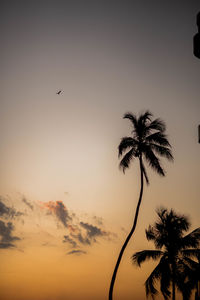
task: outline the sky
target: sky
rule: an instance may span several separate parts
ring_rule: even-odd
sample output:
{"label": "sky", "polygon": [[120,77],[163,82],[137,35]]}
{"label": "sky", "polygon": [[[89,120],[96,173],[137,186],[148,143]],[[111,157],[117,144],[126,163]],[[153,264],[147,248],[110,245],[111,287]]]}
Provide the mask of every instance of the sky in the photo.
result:
{"label": "sky", "polygon": [[[125,174],[119,170],[119,162],[117,148],[122,137],[131,134],[130,123],[122,117],[127,112],[138,114],[148,109],[152,112],[154,117],[163,119],[167,126],[167,134],[172,147],[174,162],[162,161],[167,177],[161,178],[148,168],[150,183],[145,189],[136,232],[125,253],[119,269],[114,292],[114,300],[145,300],[144,282],[155,264],[150,263],[138,268],[132,265],[130,257],[134,252],[154,247],[145,238],[145,229],[157,219],[155,211],[160,205],[191,217],[191,230],[199,227],[200,195],[199,185],[200,151],[197,128],[200,123],[199,115],[200,109],[200,60],[193,56],[192,40],[197,31],[196,16],[200,9],[200,4],[198,0],[164,1],[153,0],[97,1],[66,0],[44,1],[2,0],[0,12],[0,60],[1,64],[0,79],[1,96],[0,127],[1,140],[0,147],[0,258],[1,262],[0,277],[0,300],[103,300],[107,299],[110,280],[118,254],[132,223],[140,187],[138,162],[134,162]],[[62,89],[61,95],[55,94]]]}

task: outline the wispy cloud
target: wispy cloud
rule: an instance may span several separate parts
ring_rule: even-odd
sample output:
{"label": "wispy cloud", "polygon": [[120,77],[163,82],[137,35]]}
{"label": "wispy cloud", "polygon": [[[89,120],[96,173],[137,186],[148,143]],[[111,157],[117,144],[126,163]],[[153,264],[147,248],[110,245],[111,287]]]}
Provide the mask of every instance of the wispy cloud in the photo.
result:
{"label": "wispy cloud", "polygon": [[1,196],[0,199],[0,249],[7,249],[16,247],[14,243],[15,241],[20,240],[20,238],[16,236],[13,236],[13,232],[15,228],[13,222],[16,221],[16,218],[24,215],[24,213],[20,211],[17,211],[13,206],[11,207],[4,203],[7,199]]}
{"label": "wispy cloud", "polygon": [[31,210],[34,210],[34,206],[24,197],[22,198],[22,202],[26,204]]}
{"label": "wispy cloud", "polygon": [[0,200],[0,217],[8,218],[12,219],[16,217],[18,217],[24,215],[24,213],[19,211],[15,211],[17,210],[13,207],[9,207],[5,204],[4,203],[1,197]]}
{"label": "wispy cloud", "polygon": [[77,235],[73,234],[71,234],[75,240],[76,238],[78,242],[84,245],[91,245],[91,241],[87,236],[83,236],[83,235],[80,231]]}
{"label": "wispy cloud", "polygon": [[86,223],[82,222],[80,222],[80,225],[85,229],[87,233],[87,237],[90,239],[92,239],[98,236],[104,236],[108,234],[109,233],[107,233],[100,228],[91,224]]}
{"label": "wispy cloud", "polygon": [[71,238],[67,235],[65,235],[64,238],[63,243],[68,243],[74,248],[78,247],[77,246],[77,243]]}
{"label": "wispy cloud", "polygon": [[74,250],[70,251],[66,254],[68,255],[72,255],[73,254],[77,255],[86,254],[87,252],[83,250]]}
{"label": "wispy cloud", "polygon": [[[67,231],[62,234],[63,237],[62,242],[71,250],[68,254],[85,254],[87,248],[91,246],[102,238],[106,239],[107,241],[112,240],[112,233],[104,229],[103,219],[101,217],[93,216],[89,216],[87,213],[83,215],[79,216],[72,211],[69,210],[62,201],[56,201],[42,202],[38,205],[30,201],[22,194],[20,198],[14,203],[20,207],[21,207],[23,202],[28,207],[29,211],[27,209],[26,213],[17,210],[17,208],[8,204],[8,203],[13,202],[9,197],[5,198],[0,196],[0,249],[7,249],[16,247],[16,241],[20,240],[19,233],[14,234],[15,230],[15,223],[24,221],[20,217],[22,215],[27,218],[31,218],[32,224],[36,221],[38,216],[41,218],[41,213],[47,217],[51,215],[55,217],[56,221],[63,225],[61,229],[60,225],[57,229]],[[51,242],[45,238],[41,246],[51,246],[52,240]],[[26,222],[24,222],[23,227],[26,233],[25,226]],[[20,229],[21,223],[18,223]]]}
{"label": "wispy cloud", "polygon": [[42,207],[45,207],[49,213],[54,214],[61,223],[66,227],[68,226],[68,222],[72,219],[71,218],[68,211],[66,207],[62,201],[58,201],[54,202],[53,201],[49,201],[49,202],[42,203]]}
{"label": "wispy cloud", "polygon": [[68,243],[72,246],[74,246],[74,248],[79,245],[84,246],[90,246],[94,243],[97,242],[97,238],[100,237],[105,237],[105,236],[109,237],[110,233],[105,231],[99,227],[96,226],[92,224],[86,223],[81,221],[76,227],[76,231],[74,232],[71,231],[69,236],[66,237],[64,241]]}
{"label": "wispy cloud", "polygon": [[[70,212],[62,201],[48,201],[50,202],[41,203],[40,207],[47,210],[47,213],[54,215],[59,222],[63,224],[68,233],[63,236],[63,243],[68,244],[68,246],[75,249],[76,248],[91,246],[95,243],[101,238],[105,238],[109,241],[111,241],[112,233],[109,232],[103,229],[103,219],[96,216],[92,217],[92,222],[83,222],[77,215],[72,212]],[[87,213],[86,216],[87,218]]]}
{"label": "wispy cloud", "polygon": [[0,238],[1,236],[0,244],[0,248],[3,249],[12,248],[16,246],[12,243],[15,241],[20,240],[20,238],[16,236],[12,236],[12,233],[14,229],[14,226],[12,222],[7,222],[7,223],[1,220],[0,221]]}

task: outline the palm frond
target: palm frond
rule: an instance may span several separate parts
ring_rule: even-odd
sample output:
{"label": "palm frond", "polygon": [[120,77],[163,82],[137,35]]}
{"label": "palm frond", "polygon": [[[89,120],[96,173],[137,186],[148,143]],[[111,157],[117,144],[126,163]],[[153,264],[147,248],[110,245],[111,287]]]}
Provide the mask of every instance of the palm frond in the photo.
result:
{"label": "palm frond", "polygon": [[138,129],[140,129],[139,131],[144,134],[146,131],[147,125],[148,127],[147,121],[148,123],[151,122],[151,117],[153,116],[152,113],[148,112],[150,111],[145,111],[147,112],[140,114],[140,116],[138,118]]}
{"label": "palm frond", "polygon": [[185,257],[191,257],[198,258],[198,257],[200,253],[200,249],[184,249],[180,251],[180,254],[184,256]]}
{"label": "palm frond", "polygon": [[145,230],[147,240],[150,241],[150,240],[154,241],[156,238],[155,232],[153,227],[150,225],[149,225],[148,229]]}
{"label": "palm frond", "polygon": [[158,130],[156,131],[164,132],[166,130],[166,126],[163,120],[162,120],[158,118],[154,120],[147,126],[147,133],[148,133],[153,130]]}
{"label": "palm frond", "polygon": [[146,148],[144,152],[145,159],[146,159],[149,164],[152,168],[153,169],[160,175],[162,176],[166,176],[165,175],[164,171],[160,164],[160,161],[159,160],[149,146],[144,147]]}
{"label": "palm frond", "polygon": [[146,293],[147,297],[150,294],[152,297],[153,299],[158,292],[156,288],[155,287],[155,282],[160,279],[164,270],[165,262],[165,257],[162,257],[159,263],[155,268],[147,279],[145,283]]}
{"label": "palm frond", "polygon": [[147,111],[141,114],[140,115],[138,119],[138,122],[146,123],[146,121],[151,121],[151,117],[154,115],[148,110]]}
{"label": "palm frond", "polygon": [[140,268],[141,263],[142,263],[150,259],[156,260],[157,259],[163,254],[163,252],[159,250],[142,250],[144,251],[137,252],[133,255],[132,256],[131,258],[133,263],[139,266]]}
{"label": "palm frond", "polygon": [[145,282],[145,286],[147,298],[150,294],[153,299],[154,299],[154,297],[158,292],[156,288],[155,287],[155,281],[154,276],[153,272],[154,274],[154,270],[150,275]]}
{"label": "palm frond", "polygon": [[123,170],[124,173],[126,169],[129,168],[130,163],[133,158],[134,158],[135,154],[135,150],[132,148],[130,151],[125,154],[121,161],[119,165],[119,168]]}
{"label": "palm frond", "polygon": [[163,156],[167,158],[168,160],[173,161],[173,156],[171,151],[172,150],[168,148],[163,146],[152,143],[150,143],[150,147],[158,154],[161,156]]}
{"label": "palm frond", "polygon": [[162,132],[158,131],[160,132],[156,132],[146,137],[146,142],[151,143],[155,143],[159,145],[167,147],[171,147],[171,146],[168,140],[166,135]]}
{"label": "palm frond", "polygon": [[168,213],[166,208],[165,208],[161,206],[162,207],[157,208],[156,210],[157,216],[158,214],[159,220],[163,223],[164,223],[166,216],[167,212]]}
{"label": "palm frond", "polygon": [[190,233],[184,237],[183,236],[182,243],[183,248],[191,247],[194,248],[198,247],[198,246],[200,243],[200,227],[194,230]]}
{"label": "palm frond", "polygon": [[[185,267],[187,266],[187,267],[191,269],[195,269],[199,268],[199,263],[189,257],[185,256],[181,259],[183,260],[181,260]],[[199,275],[200,277],[200,274]]]}
{"label": "palm frond", "polygon": [[134,131],[139,140],[144,139],[146,136],[146,128],[148,125],[148,124],[151,120],[151,118],[152,114],[148,111],[144,112],[146,113],[140,114],[139,118],[138,116],[137,124],[137,128],[133,131],[134,134]]}
{"label": "palm frond", "polygon": [[125,119],[129,119],[132,123],[134,129],[135,127],[136,131],[138,126],[138,121],[136,115],[135,115],[130,112],[126,112],[128,113],[125,113],[123,118]]}
{"label": "palm frond", "polygon": [[132,147],[135,148],[137,147],[137,143],[138,143],[134,138],[130,137],[123,137],[121,140],[121,141],[118,147],[118,156],[120,157],[123,153],[123,152]]}

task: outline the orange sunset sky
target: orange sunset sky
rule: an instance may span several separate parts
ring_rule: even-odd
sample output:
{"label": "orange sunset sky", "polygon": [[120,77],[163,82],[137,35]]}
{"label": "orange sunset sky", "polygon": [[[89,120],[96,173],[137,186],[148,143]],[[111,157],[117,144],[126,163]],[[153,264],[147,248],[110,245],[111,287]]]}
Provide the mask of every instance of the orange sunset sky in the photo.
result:
{"label": "orange sunset sky", "polygon": [[[130,257],[134,252],[154,247],[145,237],[145,229],[156,220],[155,209],[162,205],[189,216],[192,225],[190,230],[199,227],[200,195],[199,181],[200,153],[197,128],[200,123],[200,61],[193,56],[192,39],[197,30],[196,16],[200,8],[199,0],[151,1],[138,0],[112,1],[89,1],[1,0],[0,16],[1,69],[0,73],[1,91],[0,127],[1,134],[0,151],[0,262],[0,300],[106,300],[112,273],[120,248],[131,226],[140,188],[139,166],[136,160],[125,174],[120,171],[117,148],[122,137],[132,134],[129,120],[123,120],[123,114],[129,111],[137,114],[147,109],[166,122],[168,136],[174,156],[174,164],[162,159],[167,177],[161,178],[149,169],[150,185],[144,187],[144,194],[136,232],[128,246],[119,269],[114,291],[114,300],[145,300],[144,282],[156,263],[146,263],[140,268],[133,266]],[[60,96],[55,93],[62,89]]]}

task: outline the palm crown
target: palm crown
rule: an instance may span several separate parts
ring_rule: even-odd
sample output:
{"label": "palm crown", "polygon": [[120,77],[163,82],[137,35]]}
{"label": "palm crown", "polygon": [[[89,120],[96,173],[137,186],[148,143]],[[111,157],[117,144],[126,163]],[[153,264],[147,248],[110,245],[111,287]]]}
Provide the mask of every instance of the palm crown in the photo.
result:
{"label": "palm crown", "polygon": [[191,290],[185,288],[185,285],[188,280],[188,277],[192,271],[193,267],[197,264],[193,259],[199,255],[199,251],[198,246],[200,242],[200,228],[198,228],[186,235],[183,234],[189,229],[190,224],[188,220],[185,216],[178,215],[172,210],[168,212],[166,209],[161,209],[157,211],[159,219],[153,226],[149,226],[148,230],[146,230],[146,238],[153,241],[157,250],[145,250],[137,252],[132,256],[132,261],[139,266],[144,262],[149,259],[155,260],[159,258],[161,260],[145,282],[146,292],[147,295],[151,294],[152,297],[158,293],[155,287],[155,281],[160,279],[160,288],[165,300],[172,294],[169,290],[170,284],[172,284],[172,291],[174,295],[173,299],[175,299],[175,286],[181,291],[185,299],[189,299]]}
{"label": "palm crown", "polygon": [[171,146],[167,139],[165,133],[166,127],[164,122],[158,118],[152,121],[152,114],[148,111],[138,117],[131,113],[126,113],[124,116],[125,119],[129,119],[131,121],[133,128],[131,137],[123,137],[119,145],[118,149],[120,158],[124,153],[124,155],[120,163],[120,167],[124,172],[130,165],[131,160],[138,157],[141,161],[141,165],[147,184],[149,182],[146,170],[142,158],[144,157],[148,163],[159,175],[164,176],[165,174],[164,170],[162,167],[158,156],[163,156],[170,160],[174,160],[171,151]]}

